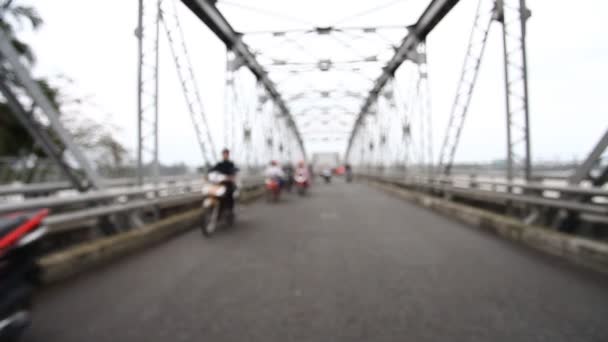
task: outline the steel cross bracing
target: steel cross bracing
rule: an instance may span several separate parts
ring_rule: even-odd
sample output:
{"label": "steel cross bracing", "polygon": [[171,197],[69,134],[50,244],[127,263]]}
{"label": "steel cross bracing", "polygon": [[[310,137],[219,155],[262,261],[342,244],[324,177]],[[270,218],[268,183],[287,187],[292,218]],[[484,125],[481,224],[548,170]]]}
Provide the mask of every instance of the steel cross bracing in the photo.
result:
{"label": "steel cross bracing", "polygon": [[360,110],[349,139],[346,151],[346,159],[349,159],[352,146],[359,129],[363,122],[364,117],[368,114],[370,108],[376,101],[381,91],[384,87],[394,75],[396,71],[403,62],[409,58],[416,58],[415,50],[418,46],[435,27],[451,10],[460,0],[433,0],[415,24],[411,28],[407,36],[405,37],[393,56],[385,65],[381,74],[374,82],[373,87],[369,93]]}
{"label": "steel cross bracing", "polygon": [[518,173],[525,179],[529,180],[531,176],[531,168],[527,69],[525,37],[526,33],[526,22],[530,14],[523,0],[480,0],[455,100],[441,150],[439,162],[439,167],[444,174],[450,173],[454,158],[479,70],[492,20],[501,22],[503,30],[503,43],[506,102],[506,117],[507,137],[506,178],[511,181]]}
{"label": "steel cross bracing", "polygon": [[270,77],[276,80],[277,87],[289,101],[297,123],[303,136],[310,142],[332,142],[345,143],[353,123],[360,103],[373,84],[373,76],[380,72],[383,65],[392,55],[402,36],[408,29],[404,26],[385,26],[376,28],[348,27],[319,27],[303,30],[246,33],[243,38],[250,46],[254,47],[261,64],[267,68]]}
{"label": "steel cross bracing", "polygon": [[[345,128],[353,125],[353,120],[362,100],[374,85],[375,79],[395,52],[408,29],[405,25],[389,25],[374,27],[351,27],[317,26],[313,24],[307,29],[281,31],[277,30],[246,32],[237,35],[219,10],[208,1],[183,1],[196,15],[204,21],[239,59],[241,63],[249,68],[267,88],[266,79],[270,82],[275,91],[288,101],[293,115],[293,124],[307,141],[339,141],[345,144],[349,131]],[[233,94],[228,94],[226,99],[233,98]]]}
{"label": "steel cross bracing", "polygon": [[227,58],[225,123],[225,145],[233,151],[233,159],[249,170],[255,170],[260,168],[270,160],[293,161],[305,158],[298,146],[298,141],[290,127],[290,123],[267,93],[262,84],[258,82],[235,54],[228,51]]}
{"label": "steel cross bracing", "polygon": [[351,157],[350,162],[355,165],[365,165],[382,169],[396,168],[416,170],[422,172],[432,173],[432,119],[430,113],[430,107],[425,45],[420,44],[417,51],[419,57],[414,61],[407,61],[399,70],[396,76],[388,81],[376,101],[370,108],[353,143],[353,149],[354,153]]}
{"label": "steel cross bracing", "polygon": [[30,111],[26,110],[16,94],[11,88],[6,77],[9,72],[0,65],[0,92],[5,99],[13,115],[32,137],[44,152],[59,168],[69,181],[72,187],[82,192],[87,189],[86,184],[83,183],[77,173],[67,163],[64,159],[62,148],[58,146],[41,124],[36,119],[34,114]]}
{"label": "steel cross bracing", "polygon": [[491,24],[495,18],[496,12],[496,8],[493,1],[485,0],[479,0],[472,31],[471,32],[464,62],[454,102],[452,106],[451,112],[443,142],[441,148],[439,158],[439,171],[449,176],[457,148],[464,125],[467,113],[480,68],[486,45]]}
{"label": "steel cross bracing", "polygon": [[591,180],[592,185],[597,186],[602,186],[608,182],[608,128],[600,139],[586,158],[568,180],[568,184],[577,185],[586,180]]}
{"label": "steel cross bracing", "polygon": [[[11,38],[4,32],[0,29],[0,59],[3,63],[2,69],[10,68],[15,78],[15,80],[24,90],[26,94],[32,101],[32,108],[37,107],[36,114],[40,117],[44,118],[63,146],[69,154],[76,162],[78,166],[85,176],[86,184],[80,182],[75,186],[79,189],[84,189],[89,187],[98,188],[102,187],[99,177],[95,169],[75,142],[60,120],[60,116],[58,111],[46,96],[42,90],[39,84],[35,81],[30,73],[20,60],[17,52],[11,42]],[[50,156],[63,159],[59,166],[65,169],[67,167],[64,162],[62,153],[48,145]],[[36,129],[38,123],[36,119],[36,122],[31,121],[30,129]],[[11,97],[10,88],[5,88],[5,96]],[[20,110],[15,106],[12,107],[18,111],[15,114],[19,115]],[[77,181],[68,172],[68,178]],[[6,87],[6,79],[1,80]],[[44,144],[41,140],[37,142]],[[41,136],[37,134],[40,139]]]}
{"label": "steel cross bracing", "polygon": [[161,6],[161,19],[169,44],[185,99],[191,118],[203,159],[206,164],[211,164],[217,161],[217,151],[210,133],[209,127],[198,87],[186,45],[175,2],[177,0],[165,0],[164,4],[170,1],[170,5]]}
{"label": "steel cross bracing", "polygon": [[245,66],[250,69],[277,107],[281,115],[287,120],[289,129],[293,131],[293,135],[297,142],[302,155],[306,155],[304,143],[289,109],[285,103],[282,96],[277,89],[274,82],[269,78],[266,69],[258,63],[256,57],[250,50],[248,46],[243,43],[240,36],[232,27],[215,5],[215,1],[203,0],[181,0],[185,5],[215,33],[224,43],[228,49],[234,52]]}

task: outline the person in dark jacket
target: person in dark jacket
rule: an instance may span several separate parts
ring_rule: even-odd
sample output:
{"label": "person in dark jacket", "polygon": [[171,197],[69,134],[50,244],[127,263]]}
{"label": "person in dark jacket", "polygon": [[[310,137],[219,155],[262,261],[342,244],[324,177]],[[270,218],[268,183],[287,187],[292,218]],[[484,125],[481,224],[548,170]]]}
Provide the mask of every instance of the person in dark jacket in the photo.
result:
{"label": "person in dark jacket", "polygon": [[224,175],[228,176],[228,180],[223,183],[226,187],[226,203],[225,201],[226,209],[232,211],[234,207],[234,193],[236,189],[235,178],[239,170],[235,165],[230,159],[230,151],[227,149],[222,149],[222,161],[218,162],[215,166],[210,169],[209,172],[218,172]]}

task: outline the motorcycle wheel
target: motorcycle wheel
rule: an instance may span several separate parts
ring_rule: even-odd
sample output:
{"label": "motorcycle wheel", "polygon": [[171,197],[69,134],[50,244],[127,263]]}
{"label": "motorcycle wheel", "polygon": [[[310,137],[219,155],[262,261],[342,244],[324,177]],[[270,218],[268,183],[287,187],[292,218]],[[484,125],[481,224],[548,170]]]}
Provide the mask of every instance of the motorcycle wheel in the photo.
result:
{"label": "motorcycle wheel", "polygon": [[208,210],[205,210],[202,215],[201,224],[201,228],[203,236],[209,238],[216,229],[218,224],[219,218],[219,205],[215,205]]}
{"label": "motorcycle wheel", "polygon": [[230,227],[234,226],[236,218],[236,216],[233,210],[232,211],[228,210],[226,210],[225,215],[226,226]]}
{"label": "motorcycle wheel", "polygon": [[[30,325],[31,321],[30,313],[31,311],[31,303],[23,303],[16,306],[13,310],[9,311],[10,315],[14,315],[19,314],[18,321],[13,322],[10,326],[3,327],[3,329],[0,333],[0,340],[8,342],[14,342],[18,341],[26,328]],[[0,317],[0,318],[4,319],[4,317]]]}

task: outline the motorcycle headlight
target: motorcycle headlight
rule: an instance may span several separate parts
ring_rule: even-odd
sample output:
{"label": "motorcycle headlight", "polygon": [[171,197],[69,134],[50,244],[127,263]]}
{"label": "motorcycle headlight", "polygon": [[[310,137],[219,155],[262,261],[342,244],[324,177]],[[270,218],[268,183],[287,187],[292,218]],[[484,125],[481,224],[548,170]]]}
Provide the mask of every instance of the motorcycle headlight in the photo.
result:
{"label": "motorcycle headlight", "polygon": [[216,189],[215,194],[215,195],[219,197],[223,196],[226,192],[226,187],[220,187]]}

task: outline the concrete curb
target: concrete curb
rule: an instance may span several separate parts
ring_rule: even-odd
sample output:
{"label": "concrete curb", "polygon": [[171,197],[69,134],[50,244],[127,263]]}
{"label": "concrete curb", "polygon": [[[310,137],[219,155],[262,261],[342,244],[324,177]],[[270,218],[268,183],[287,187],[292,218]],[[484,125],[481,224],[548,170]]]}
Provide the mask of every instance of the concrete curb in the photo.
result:
{"label": "concrete curb", "polygon": [[47,255],[38,260],[41,271],[40,278],[43,284],[53,283],[83,272],[87,270],[159,242],[169,237],[190,229],[195,222],[199,219],[202,213],[202,209],[195,209],[187,212],[175,215],[146,226],[123,233],[81,244],[68,249]]}
{"label": "concrete curb", "polygon": [[[158,243],[170,237],[190,229],[195,225],[202,215],[202,209],[198,208],[166,218],[146,226],[123,233],[85,243],[57,252],[44,256],[37,261],[40,268],[40,281],[45,285],[63,280],[147,247]],[[260,197],[264,192],[264,188],[260,187],[242,194],[240,203],[249,203]]]}
{"label": "concrete curb", "polygon": [[371,184],[385,191],[408,201],[430,209],[445,216],[454,218],[461,222],[489,231],[503,237],[529,246],[541,251],[558,256],[603,273],[608,273],[608,244],[578,237],[568,235],[537,226],[527,225],[514,218],[471,207],[407,190],[376,181],[370,181]]}

